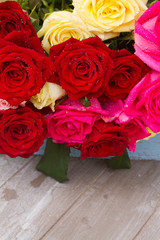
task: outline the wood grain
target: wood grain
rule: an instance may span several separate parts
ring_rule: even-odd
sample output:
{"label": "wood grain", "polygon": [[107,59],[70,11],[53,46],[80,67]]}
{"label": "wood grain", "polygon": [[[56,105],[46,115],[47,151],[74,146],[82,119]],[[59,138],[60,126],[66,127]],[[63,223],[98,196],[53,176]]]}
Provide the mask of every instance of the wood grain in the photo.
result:
{"label": "wood grain", "polygon": [[[25,166],[33,159],[35,159],[35,155],[27,159],[24,159],[20,157],[14,158],[14,159],[9,157],[5,155],[0,155],[0,187],[7,181],[13,177],[11,176],[13,176]],[[40,158],[39,156],[36,158]]]}
{"label": "wood grain", "polygon": [[[160,176],[160,164],[156,164],[155,162],[137,162],[135,161],[131,170],[126,170],[112,171],[112,173],[108,179],[106,171],[103,173],[92,186],[54,227],[44,236],[43,240],[49,240],[53,239],[58,240],[64,240],[68,239],[73,240],[77,239],[80,240],[84,239],[91,240],[129,240],[134,239],[135,236],[144,225],[159,204],[160,198],[159,188]],[[151,240],[148,238],[144,238],[144,240]]]}
{"label": "wood grain", "polygon": [[83,160],[71,158],[69,166],[69,174],[70,181],[61,184],[35,170],[36,165],[40,158],[39,156],[25,160],[21,158],[16,158],[14,164],[11,159],[3,155],[0,159],[3,183],[0,187],[0,240],[85,240],[159,240],[160,232],[159,222],[160,210],[160,162],[152,161],[132,161],[132,168],[129,170],[111,170],[106,168],[106,160],[101,159],[97,160],[93,159]]}
{"label": "wood grain", "polygon": [[155,209],[155,211],[150,217],[143,227],[141,231],[139,232],[138,233],[134,240],[144,240],[142,239],[147,240],[147,239],[150,240],[159,240],[160,238],[160,205],[159,207]]}
{"label": "wood grain", "polygon": [[105,170],[106,166],[103,160],[101,161],[97,160],[91,163],[91,160],[83,161],[76,161],[72,160],[70,163],[69,173],[70,181],[64,184],[58,183],[52,179],[43,175],[35,170],[35,167],[38,161],[36,158],[34,161],[32,161],[10,180],[0,189],[0,229],[1,239],[5,240],[14,239],[26,240],[31,239],[38,240],[51,228],[55,225],[58,220],[69,210],[84,193]]}

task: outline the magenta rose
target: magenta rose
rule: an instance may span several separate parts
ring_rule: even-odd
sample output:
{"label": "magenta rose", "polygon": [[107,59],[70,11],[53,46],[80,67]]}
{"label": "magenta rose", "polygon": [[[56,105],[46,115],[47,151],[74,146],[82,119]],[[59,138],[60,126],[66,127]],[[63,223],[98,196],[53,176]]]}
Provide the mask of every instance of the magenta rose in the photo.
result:
{"label": "magenta rose", "polygon": [[77,100],[77,101],[66,100],[63,104],[58,106],[55,113],[51,114],[47,117],[48,129],[48,131],[54,142],[62,143],[66,142],[67,143],[82,143],[85,138],[92,130],[93,125],[96,120],[100,119],[101,115],[106,116],[104,115],[108,115],[108,112],[103,110],[102,109],[97,99],[93,98],[92,100],[91,98],[91,106],[89,107],[84,107],[81,103],[81,102]]}
{"label": "magenta rose", "polygon": [[153,69],[160,72],[160,2],[158,1],[151,6],[139,19],[135,24],[135,45],[136,55],[143,61]]}
{"label": "magenta rose", "polygon": [[106,102],[101,105],[103,110],[105,110],[109,112],[108,116],[102,116],[102,119],[106,122],[111,122],[118,118],[121,113],[122,115],[122,113],[124,110],[124,104],[122,100],[113,101],[109,100],[106,101]]}
{"label": "magenta rose", "polygon": [[131,91],[125,103],[124,110],[126,114],[127,115],[131,118],[135,118],[136,117],[140,119],[154,132],[159,132],[160,130],[160,73],[155,71],[152,71],[146,75]]}

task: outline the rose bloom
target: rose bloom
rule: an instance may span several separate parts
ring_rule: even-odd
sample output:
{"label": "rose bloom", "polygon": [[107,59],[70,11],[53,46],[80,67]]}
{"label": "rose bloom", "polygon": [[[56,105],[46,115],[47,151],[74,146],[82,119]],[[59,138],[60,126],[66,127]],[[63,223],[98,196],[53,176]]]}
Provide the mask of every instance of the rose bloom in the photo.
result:
{"label": "rose bloom", "polygon": [[85,138],[87,134],[89,134],[92,130],[93,125],[96,120],[101,118],[101,115],[106,116],[104,115],[109,115],[107,111],[102,110],[100,104],[96,98],[92,98],[91,101],[91,106],[89,107],[84,107],[80,101],[71,101],[69,98],[56,108],[56,112],[47,116],[48,130],[49,134],[52,138],[54,142],[63,143],[78,143],[78,144],[82,143]]}
{"label": "rose bloom", "polygon": [[64,91],[61,86],[57,84],[48,82],[47,81],[39,93],[33,96],[32,97],[30,100],[37,109],[41,109],[45,107],[50,106],[50,107],[54,112],[55,101],[59,99],[60,99],[66,95],[65,89]]}
{"label": "rose bloom", "polygon": [[[0,99],[0,111],[2,111],[2,112],[9,109],[15,109],[18,107],[10,105],[6,100]],[[21,103],[20,106],[23,107],[26,105],[26,101],[25,101]]]}
{"label": "rose bloom", "polygon": [[89,157],[93,157],[95,158],[113,156],[118,156],[122,155],[125,149],[128,145],[129,143],[128,139],[128,135],[124,128],[121,126],[119,126],[113,122],[109,123],[105,123],[103,120],[99,120],[97,121],[96,121],[92,129],[92,131],[86,138],[83,142],[81,148],[81,158],[83,159]]}
{"label": "rose bloom", "polygon": [[153,69],[159,72],[160,72],[160,2],[158,1],[151,6],[140,18],[136,23],[135,26],[135,45],[136,55],[140,58],[148,65]]}
{"label": "rose bloom", "polygon": [[108,99],[107,101],[106,101],[102,104],[101,105],[103,110],[107,111],[109,112],[108,116],[102,116],[102,119],[106,122],[111,122],[115,120],[123,113],[124,109],[124,102],[122,100],[112,101]]}
{"label": "rose bloom", "polygon": [[109,78],[105,89],[104,96],[100,98],[103,101],[107,100],[107,98],[113,101],[115,101],[119,99],[123,99],[127,97],[131,90],[146,74],[150,69],[147,67],[145,65],[136,55],[132,54],[128,51],[125,49],[123,49],[119,51],[112,50],[111,54],[114,66],[114,69],[111,75],[110,80]]}
{"label": "rose bloom", "polygon": [[101,95],[104,91],[105,87],[112,72],[113,64],[109,54],[111,50],[97,37],[93,37],[80,41],[72,38],[63,43],[56,45],[52,47],[50,52],[50,56],[56,67],[57,73],[58,78],[62,87],[67,93],[71,100],[76,100],[81,98],[85,96],[89,97],[97,97]]}
{"label": "rose bloom", "polygon": [[57,11],[52,13],[45,19],[42,27],[37,34],[39,38],[40,37],[44,36],[42,42],[43,48],[48,54],[51,47],[52,46],[61,43],[67,40],[72,37],[76,39],[81,40],[91,37],[93,34],[89,32],[87,27],[80,17],[77,15],[67,11]]}
{"label": "rose bloom", "polygon": [[6,100],[0,99],[0,111],[3,111],[7,110],[11,108],[11,109],[15,109],[16,107],[15,106],[11,106]]}
{"label": "rose bloom", "polygon": [[[14,31],[4,38],[0,40],[0,98],[6,100],[10,105],[14,106],[18,106],[21,102],[29,100],[32,96],[40,92],[41,88],[42,88],[46,81],[51,81],[53,77],[55,68],[50,58],[46,57],[44,53],[42,55],[42,49],[39,42],[39,38],[28,38],[24,32],[18,32]],[[36,50],[33,49],[36,48]]]}
{"label": "rose bloom", "polygon": [[15,110],[11,109],[5,111],[0,117],[0,153],[2,154],[6,154],[13,158],[19,156],[26,158],[27,158],[33,154],[34,152],[38,151],[44,140],[48,136],[46,120],[44,116],[37,112],[32,111],[30,108],[26,107],[22,108],[16,109]]}
{"label": "rose bloom", "polygon": [[106,35],[106,39],[108,38],[115,37],[115,33],[125,32],[130,31],[134,29],[134,22],[147,8],[146,6],[147,0],[112,0],[95,0],[97,1],[89,0],[73,0],[73,4],[75,9],[74,12],[80,15],[80,16],[84,21],[87,25],[89,30],[94,33],[97,34],[101,33],[109,33],[109,36]]}
{"label": "rose bloom", "polygon": [[130,151],[135,151],[136,149],[136,142],[139,140],[141,140],[150,136],[151,135],[146,128],[146,127],[142,120],[136,119],[138,118],[133,118],[126,122],[121,124],[122,128],[123,126],[124,128],[127,132],[128,133],[129,143],[128,147]]}
{"label": "rose bloom", "polygon": [[0,38],[2,39],[7,35],[13,31],[15,30],[18,31],[24,31],[29,37],[34,36],[36,36],[36,32],[29,20],[29,16],[24,12],[23,11],[21,7],[17,2],[13,1],[7,1],[5,2],[1,2],[0,5]]}
{"label": "rose bloom", "polygon": [[160,131],[160,104],[159,106],[160,100],[160,73],[155,71],[152,71],[146,75],[131,91],[127,99],[126,100],[124,108],[126,115],[127,115],[131,118],[136,117],[142,120],[152,131],[156,133]]}

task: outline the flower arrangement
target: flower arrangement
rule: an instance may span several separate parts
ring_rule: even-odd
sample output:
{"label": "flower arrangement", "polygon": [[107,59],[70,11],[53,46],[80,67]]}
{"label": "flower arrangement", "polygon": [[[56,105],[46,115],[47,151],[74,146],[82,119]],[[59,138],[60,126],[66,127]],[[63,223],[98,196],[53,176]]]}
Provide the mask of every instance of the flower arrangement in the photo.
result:
{"label": "flower arrangement", "polygon": [[97,158],[115,156],[107,160],[108,167],[115,168],[130,168],[130,160],[126,149],[136,151],[136,142],[142,139],[146,139],[160,132],[160,2],[156,1],[136,0],[111,0],[107,1],[79,0],[58,1],[54,0],[35,0],[25,1],[5,1],[0,3],[0,153],[8,155],[13,158],[17,156],[27,158],[39,150],[45,139],[48,139],[44,155],[37,166],[37,169],[61,182],[66,181],[70,147],[80,150],[82,159],[89,157]]}

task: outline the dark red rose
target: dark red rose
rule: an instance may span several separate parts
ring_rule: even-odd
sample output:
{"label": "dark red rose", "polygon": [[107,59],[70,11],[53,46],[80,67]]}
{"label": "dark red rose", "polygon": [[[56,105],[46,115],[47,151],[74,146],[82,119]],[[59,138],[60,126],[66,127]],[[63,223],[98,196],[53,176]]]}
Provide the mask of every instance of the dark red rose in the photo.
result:
{"label": "dark red rose", "polygon": [[41,109],[37,109],[32,103],[33,102],[27,101],[29,102],[26,102],[25,106],[31,108],[34,112],[38,112],[43,115],[45,116],[46,115],[53,113],[52,109],[49,107],[45,107]]}
{"label": "dark red rose", "polygon": [[[18,46],[31,49],[42,54],[45,54],[43,49],[41,45],[40,39],[36,36],[30,37],[27,36],[25,32],[21,31],[21,32],[14,31],[8,35],[4,38],[2,39],[8,42],[9,45],[9,42],[16,44]],[[2,43],[2,40],[1,41]]]}
{"label": "dark red rose", "polygon": [[7,35],[13,31],[15,30],[18,31],[25,31],[28,36],[36,36],[36,32],[29,20],[29,16],[23,11],[21,7],[17,2],[13,1],[7,1],[5,2],[1,2],[0,5],[0,39],[2,39]]}
{"label": "dark red rose", "polygon": [[55,64],[57,72],[57,76],[63,89],[65,89],[68,95],[72,100],[76,100],[81,98],[85,96],[89,97],[97,97],[101,95],[104,91],[104,89],[110,77],[112,70],[113,66],[112,61],[109,55],[111,50],[97,37],[93,37],[82,41],[77,40],[72,38],[61,44],[52,47],[50,53],[51,58]]}
{"label": "dark red rose", "polygon": [[114,69],[111,76],[106,85],[106,90],[105,90],[103,98],[99,99],[103,101],[103,102],[108,98],[113,101],[115,101],[119,99],[123,99],[127,97],[131,90],[146,74],[149,70],[149,68],[145,66],[145,65],[136,55],[132,54],[128,51],[125,49],[123,49],[119,51],[112,50],[111,56],[114,63]]}
{"label": "dark red rose", "polygon": [[[39,93],[45,82],[50,80],[54,75],[54,66],[50,58],[46,57],[44,53],[43,54],[39,53],[41,50],[38,52],[34,50],[34,46],[32,42],[30,44],[30,39],[26,37],[23,48],[22,42],[24,42],[19,39],[23,40],[25,36],[23,32],[14,33],[13,31],[14,38],[16,35],[20,46],[15,45],[11,39],[11,37],[7,42],[7,37],[0,41],[0,98],[6,100],[13,106],[18,106],[21,102],[29,100],[35,94]],[[31,46],[31,49],[25,47],[30,46]]]}
{"label": "dark red rose", "polygon": [[33,112],[30,108],[26,107],[23,107],[25,108],[21,108],[12,110],[6,110],[0,117],[0,153],[9,155],[11,157],[15,157],[20,156],[26,158],[27,158],[33,154],[34,152],[38,151],[44,140],[48,136],[47,129],[47,125],[45,117],[39,113],[35,112]]}
{"label": "dark red rose", "polygon": [[100,120],[96,121],[93,127],[91,134],[88,135],[82,144],[81,149],[81,158],[83,159],[89,157],[93,157],[95,158],[113,156],[118,156],[122,155],[125,149],[128,145],[128,135],[124,128],[117,125],[113,122],[109,123],[105,123],[103,120]]}
{"label": "dark red rose", "polygon": [[122,127],[127,131],[129,140],[129,145],[128,147],[130,151],[135,151],[136,149],[136,143],[137,141],[145,138],[151,135],[147,130],[145,125],[142,120],[135,118],[132,119],[126,122],[121,124]]}

